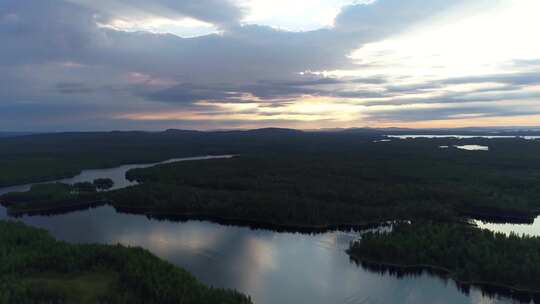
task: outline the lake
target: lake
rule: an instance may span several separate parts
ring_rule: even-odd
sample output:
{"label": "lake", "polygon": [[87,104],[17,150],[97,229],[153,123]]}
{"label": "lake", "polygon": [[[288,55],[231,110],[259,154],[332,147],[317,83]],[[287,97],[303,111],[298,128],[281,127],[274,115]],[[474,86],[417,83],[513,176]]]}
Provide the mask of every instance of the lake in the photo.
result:
{"label": "lake", "polygon": [[507,139],[520,138],[526,140],[536,140],[540,139],[540,136],[517,136],[495,135],[386,135],[385,137],[389,138],[402,139],[440,139],[444,138],[467,139],[482,138],[487,139]]}
{"label": "lake", "polygon": [[[55,238],[74,243],[86,243],[121,244],[145,248],[160,257],[191,272],[204,283],[217,287],[233,288],[250,295],[256,304],[305,303],[315,304],[404,303],[477,304],[518,303],[507,298],[485,296],[478,288],[471,288],[468,294],[464,293],[450,280],[444,280],[426,273],[401,277],[371,271],[353,263],[345,252],[350,242],[358,238],[358,233],[339,231],[316,234],[286,233],[267,230],[254,230],[246,227],[226,226],[208,222],[194,221],[176,222],[151,219],[145,216],[119,213],[112,207],[106,206],[54,216],[26,216],[18,219],[32,226],[47,229]],[[83,176],[90,178],[120,176],[118,182],[124,183],[121,176],[127,171],[125,166],[112,169],[84,171],[76,181],[82,181]],[[9,219],[4,208],[0,208],[0,219]],[[189,159],[201,161],[210,157]]]}
{"label": "lake", "polygon": [[493,231],[507,234],[514,233],[518,235],[540,236],[540,217],[535,219],[533,224],[525,224],[503,223],[492,223],[476,220],[473,222],[479,226],[479,227]]}

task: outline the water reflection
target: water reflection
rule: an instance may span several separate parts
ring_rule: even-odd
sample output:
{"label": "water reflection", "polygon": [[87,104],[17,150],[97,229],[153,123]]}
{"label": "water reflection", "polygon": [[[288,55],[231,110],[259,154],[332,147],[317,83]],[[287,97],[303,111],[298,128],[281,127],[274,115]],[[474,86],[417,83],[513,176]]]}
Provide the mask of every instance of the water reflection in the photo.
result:
{"label": "water reflection", "polygon": [[[474,304],[487,303],[515,303],[510,300],[486,297],[477,288],[472,288],[469,294],[463,293],[455,284],[424,273],[414,276],[399,277],[355,266],[345,252],[350,242],[359,236],[353,232],[331,232],[319,234],[279,233],[267,230],[260,230],[195,221],[180,222],[160,221],[143,216],[117,213],[114,208],[106,206],[57,216],[25,216],[19,219],[28,224],[46,229],[59,239],[76,243],[101,243],[112,244],[121,243],[125,245],[144,247],[160,257],[188,270],[205,283],[217,287],[234,288],[251,295],[255,302],[260,304],[297,303],[327,304],[332,303],[466,303]],[[0,207],[0,218],[6,218],[5,211]]]}

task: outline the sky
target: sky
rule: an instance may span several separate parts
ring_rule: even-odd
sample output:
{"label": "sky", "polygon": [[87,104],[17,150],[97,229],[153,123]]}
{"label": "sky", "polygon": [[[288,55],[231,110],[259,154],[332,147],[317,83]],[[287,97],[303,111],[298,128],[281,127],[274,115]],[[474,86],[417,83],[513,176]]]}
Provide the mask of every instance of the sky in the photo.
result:
{"label": "sky", "polygon": [[540,41],[538,37],[540,0],[170,0],[0,0],[0,131],[60,131],[198,129],[202,130],[283,127],[306,129],[364,127],[446,128],[476,126],[540,126]]}

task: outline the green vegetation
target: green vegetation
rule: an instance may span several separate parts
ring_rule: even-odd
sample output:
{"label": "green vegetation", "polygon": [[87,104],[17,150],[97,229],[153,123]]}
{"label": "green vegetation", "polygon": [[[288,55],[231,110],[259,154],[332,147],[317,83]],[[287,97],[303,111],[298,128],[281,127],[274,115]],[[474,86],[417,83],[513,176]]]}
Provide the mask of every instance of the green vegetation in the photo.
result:
{"label": "green vegetation", "polygon": [[[158,162],[173,158],[207,155],[217,155],[232,154],[249,151],[261,150],[261,146],[269,145],[279,135],[275,135],[273,131],[233,132],[205,132],[171,130],[164,132],[112,132],[43,134],[0,139],[0,187],[12,185],[54,180],[77,175],[84,169],[91,169],[110,168],[125,164]],[[279,134],[290,134],[283,144],[290,143],[297,131],[282,130]]]}
{"label": "green vegetation", "polygon": [[[375,142],[381,135],[368,132],[306,133],[289,130],[259,130],[247,132],[213,132],[209,133],[174,131],[159,133],[98,133],[41,135],[0,140],[0,186],[73,174],[84,168],[102,168],[128,163],[150,162],[184,156],[236,154],[239,158],[173,163],[129,171],[127,178],[140,182],[135,187],[103,192],[111,186],[106,180],[71,185],[54,184],[34,186],[29,193],[9,193],[0,198],[10,212],[24,212],[105,201],[120,210],[160,217],[192,217],[302,228],[320,228],[354,226],[389,220],[453,222],[471,216],[530,222],[540,211],[540,142],[521,139],[464,139],[440,138]],[[409,264],[428,264],[445,270],[458,280],[490,283],[525,289],[539,289],[537,278],[540,274],[539,242],[537,238],[508,237],[457,224],[416,224],[411,226],[400,226],[390,235],[365,235],[363,242],[351,246],[351,254],[380,263]],[[67,260],[66,264],[82,262],[93,267],[73,266],[76,272],[62,268],[44,269],[29,276],[12,279],[13,271],[1,278],[2,282],[17,282],[26,291],[49,292],[27,287],[36,273],[40,273],[53,285],[63,284],[67,275],[72,282],[82,281],[81,286],[92,285],[92,278],[103,276],[99,281],[117,281],[114,293],[98,286],[92,289],[123,295],[128,288],[146,293],[162,291],[160,284],[139,286],[130,275],[143,273],[128,267],[118,255],[146,255],[136,250],[95,246],[83,247],[96,258],[87,263],[77,247],[63,244],[58,247],[74,251],[78,261]],[[478,152],[438,147],[470,144],[487,145],[491,150]],[[101,270],[110,264],[120,263],[110,274]],[[87,300],[96,296],[88,293]]]}
{"label": "green vegetation", "polygon": [[461,282],[494,285],[505,288],[540,292],[540,238],[514,235],[507,236],[503,234],[493,232],[462,224],[434,223],[418,223],[410,225],[403,224],[395,226],[393,233],[380,233],[376,232],[364,234],[360,241],[352,243],[349,252],[354,258],[364,261],[386,265],[390,267],[425,268],[442,271]]}
{"label": "green vegetation", "polygon": [[103,198],[96,192],[96,188],[91,182],[85,183],[78,183],[71,185],[61,183],[43,184],[39,184],[33,185],[29,191],[23,192],[8,193],[0,197],[2,204],[6,206],[10,214],[21,214],[29,212],[45,211],[57,208],[94,204],[99,202],[103,202]]}
{"label": "green vegetation", "polygon": [[102,204],[106,202],[106,198],[102,193],[98,193],[98,190],[103,191],[110,189],[115,183],[110,179],[97,179],[92,182],[80,182],[72,185],[61,183],[38,184],[32,185],[29,191],[8,193],[0,197],[0,202],[7,207],[9,213],[13,215],[29,213],[35,213],[51,211],[63,208],[79,206],[85,206],[97,204]]}
{"label": "green vegetation", "polygon": [[[533,169],[539,157],[522,151],[540,149],[540,144],[511,140],[515,148],[511,148],[506,141],[490,141],[493,152],[472,152],[457,150],[439,150],[437,141],[420,140],[415,141],[400,141],[380,144],[366,143],[350,146],[344,143],[330,147],[323,147],[308,154],[293,153],[277,154],[271,152],[245,155],[231,159],[176,163],[129,171],[128,178],[140,182],[138,186],[112,192],[109,197],[115,206],[137,212],[168,214],[194,214],[288,225],[327,225],[352,224],[401,219],[451,219],[466,214],[509,217],[527,220],[534,218],[540,207],[540,173]],[[511,157],[510,150],[518,155]]]}
{"label": "green vegetation", "polygon": [[[381,139],[381,133],[373,130],[357,130],[353,132],[305,132],[281,129],[262,129],[264,130],[224,132],[203,132],[172,130],[158,133],[142,132],[74,133],[44,134],[0,139],[0,187],[11,185],[53,180],[78,174],[83,169],[108,168],[130,163],[150,163],[178,157],[233,154],[244,155],[257,155],[261,154],[284,155],[288,154],[311,155],[323,153],[340,153],[357,154],[359,158],[373,158],[406,155],[414,151],[424,154],[429,154],[429,158],[453,161],[462,165],[473,164],[472,168],[482,169],[482,166],[522,170],[528,165],[532,168],[537,168],[540,163],[540,146],[536,142],[516,139],[500,139],[496,140],[478,139],[457,140],[453,139],[421,139],[410,141],[394,140],[388,143],[372,143],[377,139]],[[452,146],[456,144],[460,145],[473,144],[490,145],[490,153],[467,152],[450,149],[441,153],[438,145]]]}
{"label": "green vegetation", "polygon": [[[114,159],[110,164],[146,158],[142,155],[154,151],[154,159],[168,154],[171,158],[175,153],[238,154],[238,158],[167,164],[128,172],[128,177],[143,183],[131,188],[102,193],[97,195],[122,210],[159,215],[183,215],[274,224],[286,226],[315,226],[322,227],[402,219],[451,219],[464,215],[478,217],[500,217],[506,220],[531,221],[540,210],[540,142],[520,139],[433,139],[399,140],[375,143],[378,135],[362,133],[305,133],[288,130],[260,130],[249,132],[218,132],[210,133],[171,131],[160,133],[127,133],[65,134],[23,137],[18,140],[37,146],[36,152],[24,154],[21,159],[31,160],[41,153],[39,148],[46,150],[45,142],[57,141],[66,147],[65,165],[72,163],[71,159],[83,160],[86,151],[92,151],[102,143],[101,151],[109,151],[112,157],[102,156],[104,160]],[[490,146],[490,152],[465,151],[453,148],[440,150],[441,145],[449,146],[477,144]],[[1,199],[14,208],[9,196]],[[81,145],[67,145],[66,138]],[[40,170],[38,166],[28,177]],[[180,148],[176,142],[187,144]]]}
{"label": "green vegetation", "polygon": [[146,251],[138,248],[127,248],[122,246],[88,245],[72,245],[54,240],[47,232],[11,222],[0,222],[0,303],[126,303],[196,303],[205,304],[212,303],[229,304],[252,303],[248,298],[234,291],[210,288],[203,285],[185,271],[160,260]]}

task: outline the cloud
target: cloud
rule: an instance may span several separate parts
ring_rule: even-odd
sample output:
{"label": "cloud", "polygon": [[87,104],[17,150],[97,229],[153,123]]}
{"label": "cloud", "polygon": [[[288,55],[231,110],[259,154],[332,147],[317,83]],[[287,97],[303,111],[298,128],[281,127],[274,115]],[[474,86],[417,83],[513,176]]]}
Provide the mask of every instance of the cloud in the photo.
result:
{"label": "cloud", "polygon": [[432,18],[450,8],[454,7],[463,3],[461,0],[433,0],[429,1],[417,0],[377,0],[367,4],[365,3],[346,6],[335,20],[336,27],[345,31],[361,31],[370,37],[376,39],[390,35],[394,35],[398,32],[405,30],[410,26],[419,22],[426,18]]}
{"label": "cloud", "polygon": [[[386,39],[459,5],[465,1],[378,0],[369,4],[358,3],[342,7],[335,20],[334,25],[303,32],[293,32],[255,24],[241,24],[248,13],[235,1],[209,0],[107,0],[0,0],[0,103],[5,107],[0,116],[5,128],[17,129],[17,120],[31,119],[41,110],[44,126],[66,113],[82,122],[88,119],[100,119],[115,126],[120,123],[110,117],[114,114],[170,109],[193,111],[203,101],[218,103],[257,103],[265,107],[287,105],[314,97],[370,107],[380,105],[397,106],[418,103],[428,104],[443,103],[447,104],[498,101],[503,99],[532,100],[538,97],[533,93],[525,91],[526,87],[540,84],[540,75],[530,68],[537,63],[533,60],[514,61],[516,69],[527,69],[518,73],[471,76],[407,83],[372,66],[358,64],[348,55],[361,46]],[[103,26],[118,20],[129,22],[152,22],[163,19],[174,21],[192,19],[215,25],[220,33],[184,38],[175,35],[125,31]],[[464,84],[483,84],[492,82],[505,84],[496,88],[477,88],[475,92],[450,92],[449,87]],[[327,77],[332,71],[355,70],[365,71],[359,76]],[[299,105],[290,114],[298,114],[304,110]],[[415,96],[427,92],[437,92],[432,96]],[[78,122],[74,119],[69,121],[76,127]],[[410,115],[403,111],[405,120]]]}
{"label": "cloud", "polygon": [[145,0],[133,0],[129,1],[113,0],[68,0],[68,2],[75,3],[96,11],[103,15],[101,21],[105,23],[109,22],[115,19],[129,20],[161,18],[176,20],[187,17],[221,26],[228,26],[238,24],[243,15],[242,11],[238,6],[227,0],[155,0],[151,1]]}
{"label": "cloud", "polygon": [[90,93],[95,91],[95,89],[87,86],[87,85],[83,83],[71,82],[65,82],[61,83],[57,83],[55,87],[57,91],[63,94],[79,94]]}
{"label": "cloud", "polygon": [[439,120],[457,119],[462,118],[482,118],[505,117],[523,116],[540,115],[540,108],[528,109],[518,109],[506,107],[499,107],[472,106],[462,107],[433,108],[415,109],[385,110],[369,112],[366,117],[374,121],[389,121],[412,122]]}
{"label": "cloud", "polygon": [[450,84],[456,84],[479,83],[502,83],[514,85],[533,85],[540,84],[540,71],[536,71],[534,72],[514,73],[496,74],[476,76],[463,77],[446,79],[441,83]]}

